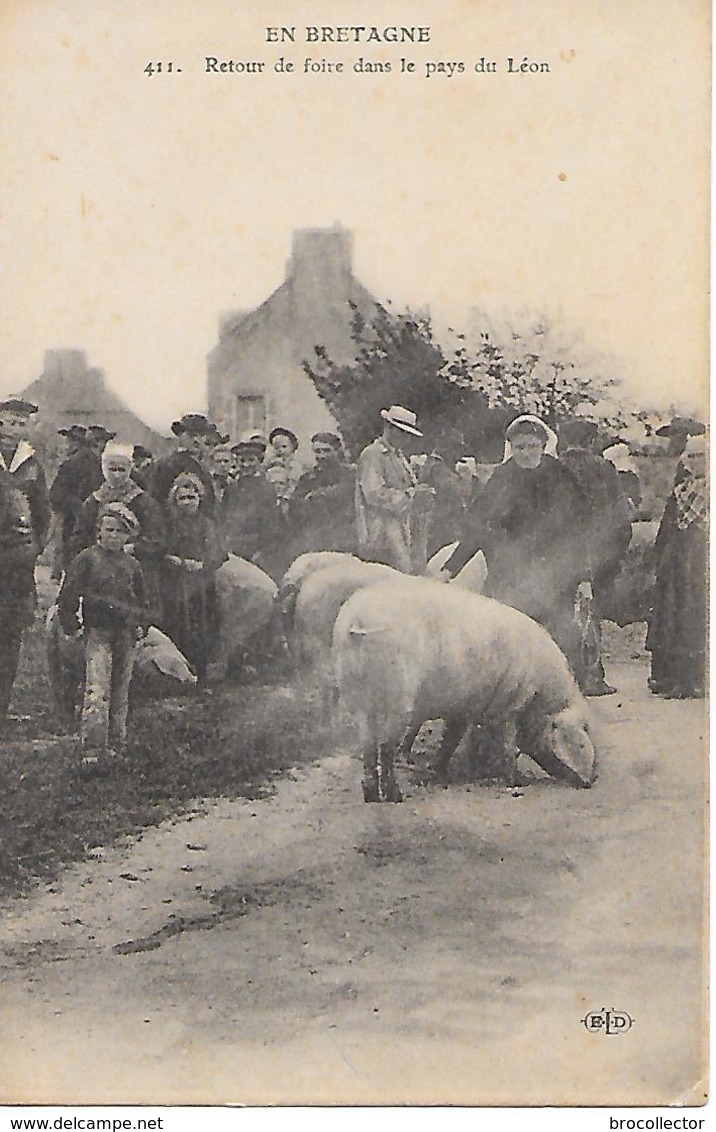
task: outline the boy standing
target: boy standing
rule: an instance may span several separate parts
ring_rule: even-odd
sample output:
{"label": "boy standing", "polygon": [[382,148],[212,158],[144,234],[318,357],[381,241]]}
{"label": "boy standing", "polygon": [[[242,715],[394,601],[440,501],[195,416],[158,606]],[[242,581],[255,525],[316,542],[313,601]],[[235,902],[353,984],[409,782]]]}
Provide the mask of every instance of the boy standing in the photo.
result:
{"label": "boy standing", "polygon": [[[95,765],[99,752],[112,753],[125,744],[129,688],[133,669],[136,642],[147,628],[147,614],[144,581],[140,564],[125,551],[125,546],[137,536],[139,525],[133,513],[123,503],[108,503],[100,513],[96,544],[80,552],[69,567],[58,597],[59,618],[63,631],[69,635],[83,635],[85,646],[85,688],[81,725],[82,761],[85,766]],[[82,623],[77,615],[82,601]]]}

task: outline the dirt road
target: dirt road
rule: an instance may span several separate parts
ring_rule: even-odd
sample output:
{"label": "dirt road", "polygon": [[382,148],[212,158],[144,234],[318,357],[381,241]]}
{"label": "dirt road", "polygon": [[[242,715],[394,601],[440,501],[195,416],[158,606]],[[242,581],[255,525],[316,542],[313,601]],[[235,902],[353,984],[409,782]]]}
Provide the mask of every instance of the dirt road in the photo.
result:
{"label": "dirt road", "polygon": [[[404,769],[405,805],[365,805],[360,797],[358,764],[343,752],[282,782],[272,799],[206,804],[195,816],[162,825],[127,845],[92,849],[90,860],[66,870],[60,882],[5,906],[0,940],[5,1034],[0,1072],[3,1100],[16,1102],[303,1103],[643,1104],[698,1101],[703,1092],[702,997],[704,705],[697,702],[664,702],[647,696],[644,666],[626,663],[609,669],[620,695],[592,703],[602,761],[599,780],[591,791],[575,791],[545,780],[519,790],[458,786],[445,790],[412,786]],[[603,1007],[628,1012],[635,1022],[627,1034],[588,1033],[580,1020]]]}

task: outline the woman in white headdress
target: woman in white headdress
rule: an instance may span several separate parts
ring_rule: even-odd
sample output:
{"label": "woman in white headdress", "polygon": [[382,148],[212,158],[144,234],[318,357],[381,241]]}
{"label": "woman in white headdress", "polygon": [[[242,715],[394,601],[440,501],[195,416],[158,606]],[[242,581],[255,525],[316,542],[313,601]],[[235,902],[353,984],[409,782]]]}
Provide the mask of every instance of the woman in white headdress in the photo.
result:
{"label": "woman in white headdress", "polygon": [[447,578],[454,577],[471,557],[482,549],[489,567],[485,593],[532,616],[549,630],[579,675],[579,635],[573,615],[577,596],[591,597],[591,575],[586,536],[588,507],[574,476],[556,458],[557,436],[540,418],[526,413],[512,422],[505,431],[505,456],[480,493],[471,515],[472,529],[464,536],[444,567]]}
{"label": "woman in white headdress", "polygon": [[615,467],[618,475],[618,481],[626,497],[630,501],[634,517],[638,513],[642,500],[642,494],[636,461],[627,443],[620,441],[603,450],[602,456]]}
{"label": "woman in white headdress", "polygon": [[650,612],[646,648],[651,654],[650,691],[668,698],[699,698],[705,695],[706,667],[707,611],[706,603],[708,490],[706,480],[706,436],[693,434],[687,441],[672,492],[667,503],[656,538],[656,569],[653,604]]}

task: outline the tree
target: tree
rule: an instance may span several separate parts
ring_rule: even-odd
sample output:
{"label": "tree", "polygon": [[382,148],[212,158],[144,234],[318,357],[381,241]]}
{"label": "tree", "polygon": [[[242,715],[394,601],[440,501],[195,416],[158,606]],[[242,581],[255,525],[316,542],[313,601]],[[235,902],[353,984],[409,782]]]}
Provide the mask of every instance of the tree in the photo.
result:
{"label": "tree", "polygon": [[427,451],[435,449],[451,462],[462,454],[474,454],[483,463],[501,459],[504,430],[509,421],[522,413],[534,413],[554,427],[575,415],[597,422],[605,432],[619,430],[632,415],[617,395],[619,379],[605,373],[603,364],[582,362],[574,343],[564,342],[542,320],[519,332],[508,322],[499,328],[479,326],[470,336],[450,330],[446,342],[437,341],[429,315],[408,312],[396,314],[381,307],[369,323],[352,303],[352,335],[356,346],[356,361],[342,365],[334,363],[323,346],[315,346],[315,360],[303,366],[337,421],[349,453],[355,456],[381,430],[380,410],[396,403],[416,411]]}
{"label": "tree", "polygon": [[380,410],[397,403],[414,411],[425,436],[426,450],[435,449],[455,458],[466,448],[465,423],[488,411],[487,400],[467,383],[446,374],[446,357],[434,337],[430,320],[426,315],[407,312],[396,315],[381,307],[368,323],[352,303],[352,335],[357,348],[355,362],[343,365],[334,364],[323,346],[315,346],[315,361],[304,361],[304,368],[339,424],[347,450],[355,457],[381,430]]}
{"label": "tree", "polygon": [[616,393],[620,383],[618,378],[605,372],[606,365],[602,360],[585,361],[580,355],[578,344],[561,338],[543,319],[518,330],[510,322],[496,329],[482,316],[468,342],[466,335],[456,334],[447,374],[468,383],[486,397],[490,408],[507,410],[512,417],[522,413],[534,413],[553,427],[575,415],[606,427],[617,428],[625,424],[628,411]]}

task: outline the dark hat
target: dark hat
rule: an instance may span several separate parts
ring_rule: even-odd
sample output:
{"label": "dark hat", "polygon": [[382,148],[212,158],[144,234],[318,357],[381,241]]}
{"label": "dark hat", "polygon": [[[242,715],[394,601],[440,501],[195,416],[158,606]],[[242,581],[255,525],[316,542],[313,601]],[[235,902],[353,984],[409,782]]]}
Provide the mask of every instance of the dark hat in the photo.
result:
{"label": "dark hat", "polygon": [[337,434],[329,432],[318,432],[311,437],[311,442],[318,442],[331,445],[336,450],[340,450],[342,446],[341,438]]}
{"label": "dark hat", "polygon": [[18,395],[11,395],[0,402],[0,411],[5,411],[12,412],[29,416],[38,412],[38,406]]}
{"label": "dark hat", "polygon": [[84,425],[77,424],[72,424],[71,426],[58,429],[58,434],[64,436],[69,439],[78,440],[85,440],[87,431]]}
{"label": "dark hat", "polygon": [[93,424],[87,427],[86,432],[86,438],[95,442],[104,443],[116,437],[116,432],[108,430],[102,425]]}
{"label": "dark hat", "polygon": [[568,446],[585,446],[594,442],[598,434],[598,426],[593,422],[581,419],[570,419],[562,424],[559,429],[559,437],[561,442]]}
{"label": "dark hat", "polygon": [[257,455],[260,459],[262,457],[267,446],[263,441],[256,439],[246,439],[240,441],[230,449],[236,455],[249,453]]}
{"label": "dark hat", "polygon": [[207,439],[209,443],[216,446],[227,444],[230,438],[229,434],[222,434],[218,429],[216,425],[212,424],[210,430],[207,434]]}
{"label": "dark hat", "polygon": [[298,447],[299,443],[297,436],[289,429],[280,426],[272,429],[270,432],[268,437],[269,443],[272,443],[275,437],[281,435],[286,437],[290,442],[295,452]]}
{"label": "dark hat", "polygon": [[204,415],[200,414],[191,413],[183,415],[179,420],[172,422],[171,429],[175,436],[187,435],[194,436],[207,436],[216,430],[216,426],[212,425]]}
{"label": "dark hat", "polygon": [[679,416],[675,416],[669,424],[664,425],[657,429],[655,435],[668,438],[676,435],[687,436],[692,436],[704,435],[706,430],[703,423],[692,418]]}

